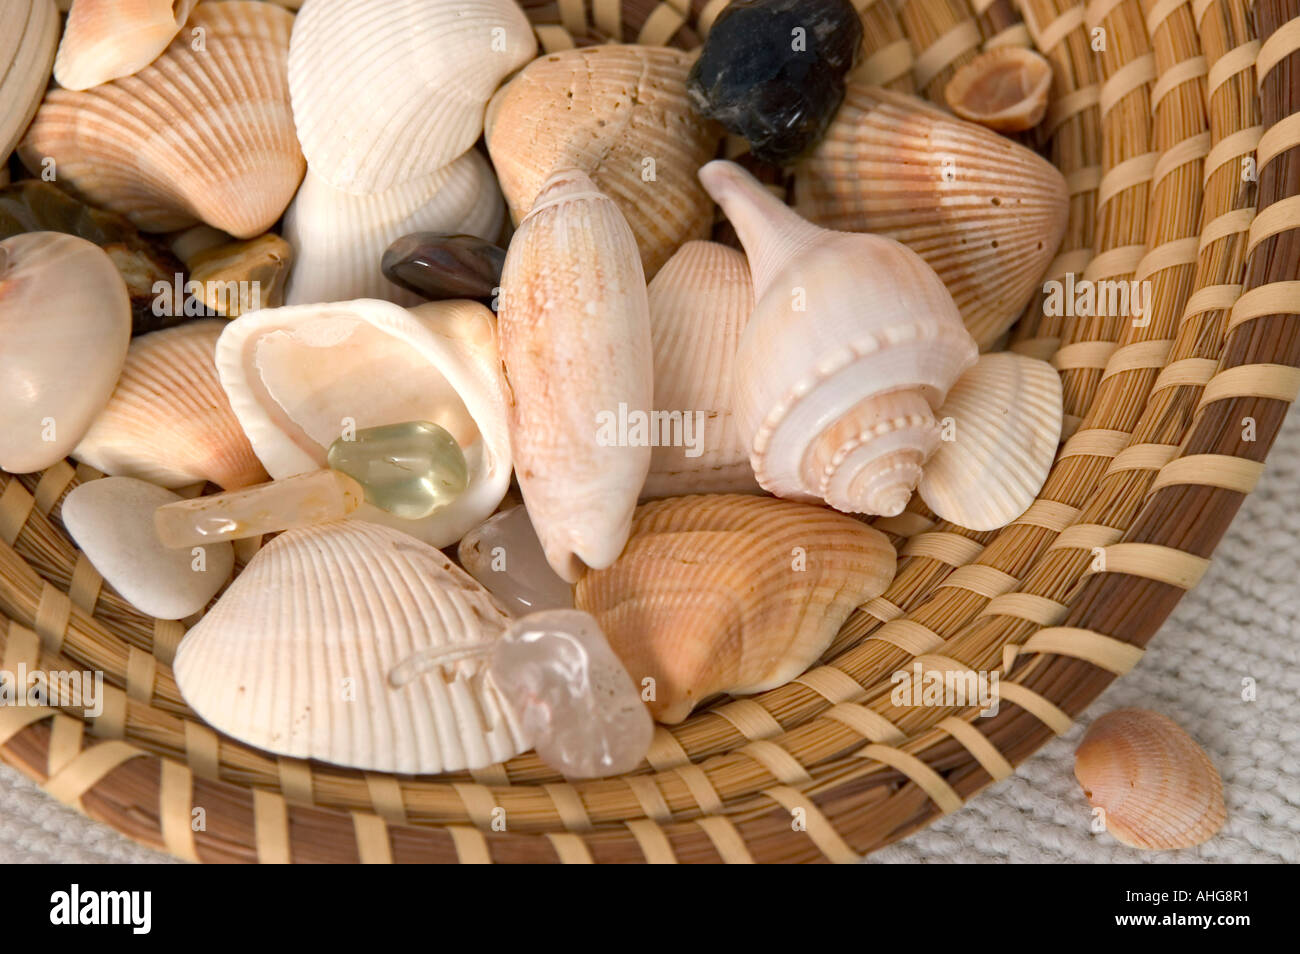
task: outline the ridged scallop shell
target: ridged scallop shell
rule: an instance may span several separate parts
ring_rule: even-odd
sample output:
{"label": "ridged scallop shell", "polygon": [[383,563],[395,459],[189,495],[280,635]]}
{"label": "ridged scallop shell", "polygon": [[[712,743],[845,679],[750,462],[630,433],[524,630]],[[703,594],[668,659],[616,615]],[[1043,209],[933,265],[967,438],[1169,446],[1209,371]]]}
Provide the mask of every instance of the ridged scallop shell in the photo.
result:
{"label": "ridged scallop shell", "polygon": [[327,448],[351,426],[359,429],[415,421],[430,421],[447,429],[463,448],[469,471],[469,486],[454,502],[421,520],[400,519],[365,503],[354,518],[391,525],[438,547],[452,544],[491,515],[509,487],[512,460],[493,314],[481,304],[468,301],[435,302],[409,310],[385,301],[366,299],[348,302],[290,306],[253,312],[227,324],[215,354],[223,387],[258,457],[276,480],[327,466]]}
{"label": "ridged scallop shell", "polygon": [[211,726],[245,743],[279,754],[381,772],[432,773],[479,768],[514,757],[528,747],[510,708],[488,679],[483,655],[431,670],[410,683],[395,688],[389,674],[398,664],[423,649],[481,643],[499,638],[509,620],[490,595],[441,553],[395,530],[361,522],[341,521],[282,533],[261,550],[217,603],[183,639],[174,666],[177,683],[188,704]]}
{"label": "ridged scallop shell", "polygon": [[1000,132],[1016,132],[1031,129],[1039,123],[1046,114],[1052,77],[1052,66],[1040,53],[1024,47],[1009,45],[986,50],[971,61],[958,68],[945,87],[945,99],[954,112],[962,118]]}
{"label": "ridged scallop shell", "polygon": [[135,337],[132,341],[115,391],[71,456],[113,476],[136,477],[169,489],[208,480],[228,490],[263,482],[268,478],[235,416],[218,379],[214,356],[217,340],[228,323],[222,320],[201,320]]}
{"label": "ridged scallop shell", "polygon": [[37,110],[49,79],[59,39],[59,12],[53,0],[5,0],[0,7],[0,17],[5,27],[0,33],[0,165],[4,165]]}
{"label": "ridged scallop shell", "polygon": [[70,90],[83,90],[137,72],[154,61],[173,40],[184,24],[197,0],[78,0],[71,8],[54,66],[54,75],[60,86]]}
{"label": "ridged scallop shell", "polygon": [[388,0],[382,4],[349,0],[312,0],[297,17],[289,59],[289,79],[299,136],[312,171],[334,187],[353,192],[382,191],[437,170],[469,149],[481,135],[487,103],[502,80],[533,57],[537,43],[526,15],[513,0]]}
{"label": "ridged scallop shell", "polygon": [[445,167],[377,194],[357,195],[337,190],[309,170],[285,218],[284,235],[296,251],[296,263],[290,275],[286,303],[302,304],[378,297],[406,306],[419,304],[424,299],[386,280],[379,264],[389,243],[410,232],[433,231],[474,235],[492,242],[498,238],[504,221],[504,204],[487,159],[472,150]]}
{"label": "ridged scallop shell", "polygon": [[796,210],[816,224],[837,230],[870,232],[898,240],[916,251],[940,275],[981,348],[986,350],[1018,318],[1036,290],[1063,237],[1068,211],[1067,185],[1058,170],[1040,156],[984,128],[957,119],[911,96],[850,82],[844,103],[821,143],[796,171]]}
{"label": "ridged scallop shell", "polygon": [[695,115],[684,87],[692,58],[679,50],[645,46],[601,45],[553,53],[533,61],[498,93],[489,106],[486,133],[488,148],[515,223],[528,213],[551,174],[564,169],[583,170],[618,206],[636,236],[646,277],[650,279],[686,240],[706,238],[712,223],[713,207],[695,177],[698,167],[716,155],[722,128]]}
{"label": "ridged scallop shell", "polygon": [[50,90],[19,149],[28,168],[39,171],[46,156],[54,160],[59,183],[95,205],[122,213],[147,232],[184,229],[200,220],[242,239],[265,232],[278,220],[297,189],[306,167],[295,136],[287,82],[287,47],[294,15],[270,3],[227,0],[197,5],[187,27],[157,60],[137,73],[85,91]]}
{"label": "ridged scallop shell", "polygon": [[1104,828],[1123,844],[1142,849],[1169,850],[1191,847],[1207,841],[1222,827],[1226,819],[1222,781],[1206,753],[1183,729],[1162,714],[1130,707],[1109,712],[1093,722],[1075,754],[1075,774],[1091,804],[1104,811]]}
{"label": "ridged scallop shell", "polygon": [[693,240],[682,247],[648,285],[651,332],[654,350],[655,410],[682,416],[682,425],[668,436],[679,435],[683,443],[663,443],[652,450],[650,470],[642,497],[659,497],[691,493],[760,492],[749,461],[748,449],[741,439],[732,412],[733,366],[739,342],[754,307],[753,285],[745,255],[724,245]]}
{"label": "ridged scallop shell", "polygon": [[780,686],[806,670],[825,650],[853,608],[883,592],[895,575],[896,555],[886,536],[854,519],[828,510],[771,498],[737,495],[675,497],[642,505],[637,510],[627,548],[610,568],[585,574],[575,589],[575,607],[593,613],[636,684],[654,678],[655,698],[647,703],[658,722],[679,723],[701,702],[717,693],[750,694]]}
{"label": "ridged scallop shell", "polygon": [[986,354],[956,382],[936,415],[943,430],[951,419],[951,439],[943,439],[925,467],[917,491],[939,517],[972,530],[984,531],[1002,528],[1023,513],[1033,503],[1046,480],[1057,451],[1063,424],[1063,393],[1058,372],[1048,362],[1009,352]]}

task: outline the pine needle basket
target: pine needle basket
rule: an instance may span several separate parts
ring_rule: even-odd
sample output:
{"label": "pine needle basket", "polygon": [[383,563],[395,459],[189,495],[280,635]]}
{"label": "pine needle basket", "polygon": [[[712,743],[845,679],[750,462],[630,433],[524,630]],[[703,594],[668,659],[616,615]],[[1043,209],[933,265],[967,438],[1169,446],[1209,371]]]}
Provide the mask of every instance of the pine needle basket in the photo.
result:
{"label": "pine needle basket", "polygon": [[[1196,584],[1245,495],[1252,491],[1285,413],[1300,389],[1300,0],[856,0],[866,30],[859,77],[940,102],[953,70],[990,46],[1017,44],[1039,48],[1055,70],[1051,108],[1033,143],[1063,171],[1071,194],[1069,230],[1045,280],[1071,272],[1097,280],[1150,280],[1155,291],[1148,320],[1048,318],[1034,301],[1012,334],[1010,349],[1054,362],[1065,384],[1066,438],[1041,496],[1021,518],[997,533],[977,533],[936,520],[917,500],[899,517],[874,521],[900,548],[899,574],[887,593],[856,610],[820,663],[788,685],[758,696],[722,702],[657,735],[646,765],[626,777],[568,783],[530,754],[481,771],[436,777],[392,777],[271,756],[214,733],[186,708],[168,668],[186,625],[145,618],[110,590],[62,530],[59,505],[69,489],[99,474],[66,461],[40,474],[0,478],[0,669],[104,672],[104,711],[0,706],[0,754],[61,800],[147,845],[203,862],[850,862],[918,829],[1002,777],[1077,716],[1111,680],[1130,669],[1184,592]],[[545,50],[611,40],[696,48],[728,0],[523,0]],[[999,711],[892,706],[890,674],[918,663],[927,668],[1001,672]]]}

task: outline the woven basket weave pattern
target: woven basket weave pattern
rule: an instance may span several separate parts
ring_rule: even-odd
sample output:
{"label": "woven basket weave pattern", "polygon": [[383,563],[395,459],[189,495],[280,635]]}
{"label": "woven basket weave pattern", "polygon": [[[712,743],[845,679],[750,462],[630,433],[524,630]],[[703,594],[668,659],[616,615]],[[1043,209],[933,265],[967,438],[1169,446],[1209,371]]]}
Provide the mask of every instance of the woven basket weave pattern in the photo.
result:
{"label": "woven basket weave pattern", "polygon": [[[614,779],[566,783],[533,755],[464,775],[412,779],[368,774],[273,757],[217,735],[189,712],[168,669],[185,624],[145,619],[110,591],[62,531],[58,508],[68,489],[99,474],[64,463],[38,475],[0,479],[0,669],[103,670],[107,698],[100,718],[42,708],[0,707],[0,755],[44,784],[51,794],[147,844],[202,861],[718,862],[849,861],[915,830],[1007,774],[1129,668],[1182,594],[1196,583],[1243,497],[1252,490],[1300,375],[1300,0],[1093,0],[856,0],[866,32],[857,78],[940,100],[948,77],[983,48],[1011,44],[1037,47],[1054,67],[1053,103],[1034,141],[1065,175],[1072,197],[1066,238],[1046,277],[1151,281],[1154,293],[1147,321],[1045,317],[1035,301],[1012,335],[1011,349],[1052,361],[1064,379],[1067,438],[1037,503],[1002,532],[976,533],[937,520],[916,501],[902,516],[874,521],[900,548],[899,574],[888,591],[853,614],[818,667],[783,688],[716,706],[658,734],[643,771]],[[546,51],[606,40],[696,47],[728,0],[524,1]],[[1001,670],[1001,709],[985,719],[975,709],[895,708],[889,675],[917,662],[928,669]],[[202,807],[203,831],[190,823]]]}

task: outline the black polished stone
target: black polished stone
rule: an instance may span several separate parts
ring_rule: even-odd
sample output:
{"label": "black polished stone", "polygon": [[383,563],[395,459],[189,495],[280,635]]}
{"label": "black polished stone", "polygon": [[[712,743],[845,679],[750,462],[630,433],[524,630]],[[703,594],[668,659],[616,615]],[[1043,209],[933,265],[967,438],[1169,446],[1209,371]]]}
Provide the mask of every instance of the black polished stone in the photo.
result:
{"label": "black polished stone", "polygon": [[422,232],[409,234],[394,241],[385,252],[381,261],[382,272],[391,282],[432,300],[467,298],[490,302],[499,286],[506,252],[495,245],[471,235]]}

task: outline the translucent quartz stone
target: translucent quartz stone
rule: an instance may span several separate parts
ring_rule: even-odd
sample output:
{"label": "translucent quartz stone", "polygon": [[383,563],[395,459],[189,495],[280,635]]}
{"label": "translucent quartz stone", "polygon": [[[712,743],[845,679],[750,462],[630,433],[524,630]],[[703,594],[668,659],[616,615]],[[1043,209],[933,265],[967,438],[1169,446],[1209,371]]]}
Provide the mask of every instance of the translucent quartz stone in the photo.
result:
{"label": "translucent quartz stone", "polygon": [[457,555],[463,567],[498,599],[513,616],[549,609],[573,608],[573,587],[556,574],[548,562],[525,508],[521,505],[496,514],[466,535],[460,542]]}
{"label": "translucent quartz stone", "polygon": [[421,519],[450,504],[467,488],[469,476],[465,455],[455,439],[447,430],[433,423],[418,421],[362,429],[350,440],[342,436],[330,446],[327,457],[329,466],[350,476],[363,486],[366,502],[403,519]]}
{"label": "translucent quartz stone", "polygon": [[155,525],[159,538],[166,547],[184,548],[225,540],[234,540],[341,519],[356,510],[364,499],[364,489],[348,475],[330,470],[322,470],[246,488],[164,505],[155,511]]}
{"label": "translucent quartz stone", "polygon": [[513,706],[521,724],[543,761],[570,779],[601,777],[632,771],[644,760],[653,738],[654,724],[633,680],[610,647],[595,618],[579,610],[552,610],[532,614],[515,622],[495,645],[488,670],[501,695]]}

